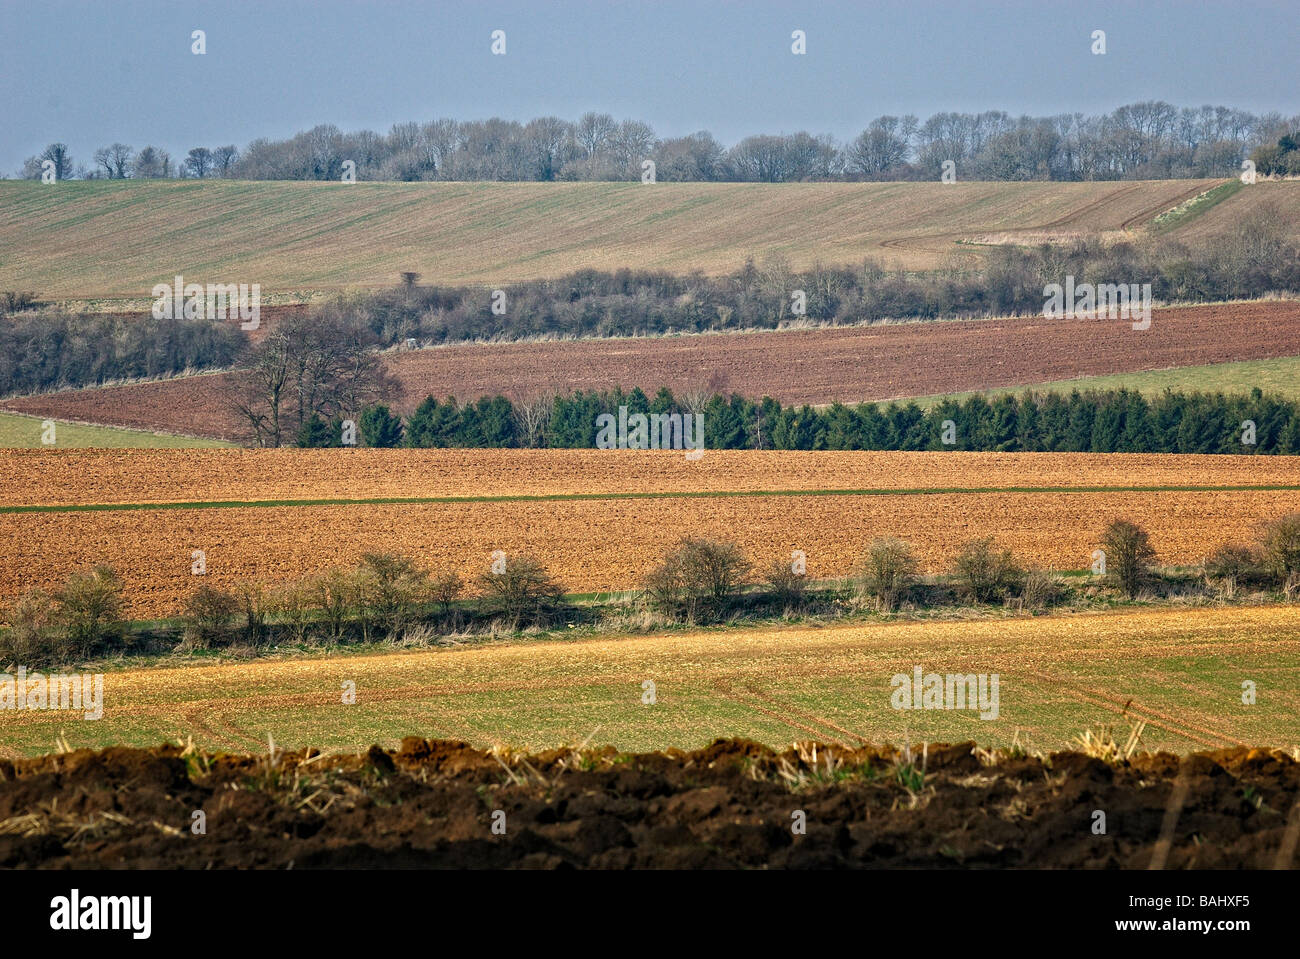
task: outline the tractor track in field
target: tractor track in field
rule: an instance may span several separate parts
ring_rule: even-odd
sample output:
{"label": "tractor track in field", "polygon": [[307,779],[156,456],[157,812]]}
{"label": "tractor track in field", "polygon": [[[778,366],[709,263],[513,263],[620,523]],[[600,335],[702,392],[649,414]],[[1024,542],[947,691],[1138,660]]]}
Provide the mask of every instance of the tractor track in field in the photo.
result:
{"label": "tractor track in field", "polygon": [[1152,707],[1079,684],[1058,676],[1040,671],[1030,671],[1031,675],[1083,703],[1101,707],[1120,716],[1129,716],[1200,745],[1213,749],[1248,745],[1241,741],[1196,724],[1177,719]]}
{"label": "tractor track in field", "polygon": [[1170,202],[1159,204],[1145,209],[1122,223],[1120,228],[1126,231],[1138,224],[1145,222],[1158,215],[1172,209],[1214,187],[1204,188],[1197,186],[1181,193]]}
{"label": "tractor track in field", "polygon": [[808,721],[816,723],[844,736],[857,740],[860,745],[866,745],[870,743],[869,739],[839,725],[816,714],[782,702],[769,694],[751,684],[745,684],[744,688],[747,693],[771,705],[775,708],[781,708]]}
{"label": "tractor track in field", "polygon": [[[1008,235],[1029,234],[1048,231],[1065,227],[1092,212],[1141,191],[1142,187],[1136,184],[1091,201],[1080,207],[1049,222],[999,231]],[[883,248],[901,250],[918,250],[932,253],[945,252],[949,245],[980,231],[967,231],[923,234],[882,240],[878,245]],[[1179,194],[1171,200],[1147,207],[1123,221],[1119,229],[1127,231],[1205,191],[1197,186]],[[937,240],[939,245],[926,245]]]}
{"label": "tractor track in field", "polygon": [[[770,709],[758,702],[753,701],[723,681],[719,680],[713,683],[713,688],[720,694],[734,702],[765,715],[793,728],[801,730],[820,740],[827,738],[824,731],[796,720],[786,714]],[[845,746],[846,744],[830,737],[829,741],[836,745]]]}

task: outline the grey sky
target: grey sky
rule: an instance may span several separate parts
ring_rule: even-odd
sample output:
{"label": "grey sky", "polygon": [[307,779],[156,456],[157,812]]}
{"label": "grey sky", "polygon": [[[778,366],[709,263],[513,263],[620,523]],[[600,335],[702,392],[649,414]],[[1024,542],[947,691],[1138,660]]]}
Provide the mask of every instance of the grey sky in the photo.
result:
{"label": "grey sky", "polygon": [[[393,2],[266,0],[252,2],[0,0],[0,169],[12,176],[23,160],[56,139],[69,143],[75,162],[89,166],[94,148],[119,139],[137,148],[153,142],[180,158],[192,146],[285,137],[319,123],[383,131],[398,121],[556,115],[570,120],[590,109],[648,121],[662,137],[709,128],[726,146],[751,133],[807,131],[848,139],[878,114],[1000,109],[1013,113],[1104,112],[1137,99],[1164,99],[1181,107],[1212,103],[1264,112],[1300,113],[1300,4],[1293,0],[1237,0],[1233,2],[929,2],[925,0],[863,0],[856,2],[677,0],[670,2]],[[495,28],[507,31],[507,56],[490,55],[490,34]],[[1094,57],[1089,49],[1094,28],[1107,31],[1108,54]],[[790,54],[793,29],[807,31],[807,56]],[[190,54],[190,32],[206,30],[207,55]]]}

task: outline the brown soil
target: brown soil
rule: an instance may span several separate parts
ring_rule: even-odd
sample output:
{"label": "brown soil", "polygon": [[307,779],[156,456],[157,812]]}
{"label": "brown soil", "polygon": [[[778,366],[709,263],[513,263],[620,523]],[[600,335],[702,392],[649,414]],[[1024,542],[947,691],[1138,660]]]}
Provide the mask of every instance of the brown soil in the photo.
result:
{"label": "brown soil", "polygon": [[[1179,757],[1164,752],[1111,766],[1075,752],[1042,757],[988,756],[967,743],[924,749],[924,783],[903,787],[897,750],[802,745],[779,754],[749,741],[718,741],[701,751],[627,755],[608,749],[497,756],[454,742],[407,738],[396,752],[373,747],[363,756],[322,757],[310,751],[259,757],[205,756],[178,748],[86,750],[0,764],[0,868],[359,868],[382,867],[553,868],[674,868],[989,867],[1148,868],[1159,851],[1163,823],[1169,818],[1167,868],[1267,868],[1281,865],[1279,849],[1295,854],[1300,765],[1284,753],[1243,748]],[[1093,835],[1094,809],[1106,812],[1106,835]],[[491,832],[494,810],[505,811],[506,835]],[[806,814],[806,835],[791,834],[795,810]],[[196,809],[206,814],[206,835],[190,830]],[[792,789],[789,781],[819,773],[823,780]]]}
{"label": "brown soil", "polygon": [[[1078,377],[1287,356],[1300,353],[1300,301],[1269,301],[1157,310],[1148,331],[1134,331],[1128,321],[1027,318],[898,324],[866,327],[635,339],[615,339],[456,346],[389,355],[389,366],[403,388],[395,404],[406,413],[428,394],[465,400],[496,392],[519,399],[537,393],[638,386],[652,392],[665,385],[678,392],[704,386],[754,397],[769,395],[787,404],[853,402],[1031,384]],[[157,382],[19,398],[0,404],[14,411],[56,418],[236,440],[241,427],[223,399],[229,376],[213,374]]]}

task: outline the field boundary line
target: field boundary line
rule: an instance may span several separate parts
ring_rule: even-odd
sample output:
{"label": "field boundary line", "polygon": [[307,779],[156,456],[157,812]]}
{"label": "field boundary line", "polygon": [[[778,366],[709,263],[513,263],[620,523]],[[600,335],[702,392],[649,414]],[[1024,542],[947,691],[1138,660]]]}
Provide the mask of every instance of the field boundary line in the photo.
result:
{"label": "field boundary line", "polygon": [[0,506],[0,515],[52,513],[253,508],[291,508],[366,505],[451,505],[463,503],[598,501],[640,499],[756,498],[786,496],[855,496],[859,497],[1005,494],[1028,495],[1188,492],[1259,492],[1300,491],[1300,484],[1227,484],[1223,485],[1148,485],[1037,487],[1032,486],[832,489],[638,491],[467,496],[390,497],[344,497],[311,499],[172,501],[149,503],[19,504]]}

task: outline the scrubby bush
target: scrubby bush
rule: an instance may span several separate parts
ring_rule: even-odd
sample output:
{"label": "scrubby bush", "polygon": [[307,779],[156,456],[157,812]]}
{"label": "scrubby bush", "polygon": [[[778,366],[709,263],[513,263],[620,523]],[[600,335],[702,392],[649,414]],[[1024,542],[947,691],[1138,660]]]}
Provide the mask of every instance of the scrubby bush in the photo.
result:
{"label": "scrubby bush", "polygon": [[1061,584],[1056,575],[1047,570],[1033,569],[1024,574],[1021,589],[1021,602],[1024,608],[1035,611],[1045,609],[1053,605],[1060,598]]}
{"label": "scrubby bush", "polygon": [[1149,534],[1139,525],[1125,519],[1118,519],[1111,522],[1103,533],[1100,544],[1104,553],[1107,574],[1115,585],[1130,599],[1134,598],[1150,574],[1150,568],[1155,558],[1155,552],[1149,541]]}
{"label": "scrubby bush", "polygon": [[858,576],[859,585],[863,592],[875,601],[881,612],[892,612],[914,582],[919,562],[910,544],[898,538],[878,538],[871,543],[859,565]]}
{"label": "scrubby bush", "polygon": [[330,638],[337,640],[342,637],[347,620],[353,615],[357,602],[357,594],[355,580],[349,573],[339,569],[331,569],[324,573],[310,577],[304,582],[304,590],[310,607],[320,611],[322,622],[327,626]]}
{"label": "scrubby bush", "polygon": [[257,582],[238,583],[235,590],[238,612],[243,623],[243,638],[251,645],[256,646],[263,642],[267,635],[267,620],[272,607],[272,599],[265,586]]}
{"label": "scrubby bush", "polygon": [[1293,577],[1300,576],[1300,513],[1291,513],[1278,518],[1266,525],[1261,536],[1261,547],[1263,562],[1269,574],[1278,585],[1285,586]]}
{"label": "scrubby bush", "polygon": [[952,570],[957,582],[959,591],[964,597],[979,603],[986,603],[1005,598],[1023,578],[1024,574],[1009,549],[998,549],[991,537],[969,541],[953,561]]}
{"label": "scrubby bush", "polygon": [[358,580],[362,604],[377,625],[388,633],[395,633],[410,623],[429,596],[429,581],[427,572],[419,568],[412,559],[389,553],[368,553],[363,555],[359,570],[361,574]]}
{"label": "scrubby bush", "polygon": [[463,592],[465,583],[462,577],[456,572],[444,572],[436,575],[430,580],[429,593],[431,600],[437,604],[442,615],[446,616],[450,614],[454,603]]}
{"label": "scrubby bush", "polygon": [[488,571],[478,577],[477,584],[481,591],[480,604],[485,613],[503,617],[514,627],[525,622],[539,625],[547,622],[563,598],[565,590],[537,559],[527,555],[511,556],[501,572]]}
{"label": "scrubby bush", "polygon": [[0,669],[9,665],[44,666],[57,662],[63,658],[66,648],[63,630],[58,622],[55,601],[51,595],[41,589],[29,589],[4,613],[10,628],[0,632]]}
{"label": "scrubby bush", "polygon": [[27,310],[38,305],[37,295],[31,292],[17,291],[0,291],[0,313],[7,314]]}
{"label": "scrubby bush", "polygon": [[193,591],[185,601],[183,616],[183,635],[190,646],[200,649],[221,648],[229,645],[234,637],[234,619],[239,609],[239,600],[234,594],[213,587],[205,583]]}
{"label": "scrubby bush", "polygon": [[312,600],[306,580],[299,580],[280,587],[273,591],[268,598],[268,607],[291,631],[296,642],[301,643],[305,640],[307,628],[311,618]]}
{"label": "scrubby bush", "polygon": [[733,543],[688,537],[681,540],[643,580],[643,586],[651,603],[665,612],[695,620],[721,614],[746,580],[752,566],[738,545]]}
{"label": "scrubby bush", "polygon": [[1235,544],[1225,544],[1218,547],[1203,563],[1203,572],[1207,579],[1222,582],[1231,589],[1237,586],[1261,581],[1264,572],[1259,555],[1251,547]]}
{"label": "scrubby bush", "polygon": [[777,556],[768,566],[764,574],[764,580],[771,595],[784,607],[797,606],[802,604],[807,582],[806,574],[795,570],[793,562],[783,557]]}
{"label": "scrubby bush", "polygon": [[122,582],[110,566],[98,565],[91,572],[73,574],[56,596],[59,620],[62,625],[70,654],[79,657],[87,657],[101,651],[103,647],[122,640],[126,631],[126,624],[123,618]]}

